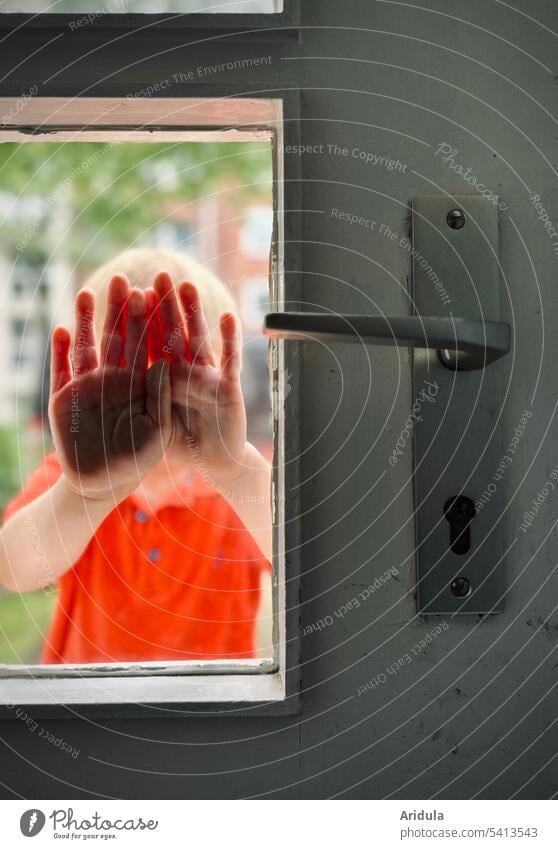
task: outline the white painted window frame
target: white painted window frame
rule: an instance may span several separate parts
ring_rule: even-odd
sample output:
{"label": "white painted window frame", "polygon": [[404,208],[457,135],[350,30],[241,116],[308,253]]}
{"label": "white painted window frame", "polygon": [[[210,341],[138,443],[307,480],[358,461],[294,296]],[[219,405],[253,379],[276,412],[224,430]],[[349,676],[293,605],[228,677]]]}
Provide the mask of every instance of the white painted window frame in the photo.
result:
{"label": "white painted window frame", "polygon": [[[297,517],[298,498],[285,498],[287,490],[296,489],[298,441],[289,425],[292,459],[285,463],[286,408],[274,403],[274,475],[273,632],[274,658],[261,660],[122,663],[112,664],[0,665],[0,710],[4,714],[17,704],[42,708],[49,714],[62,706],[93,709],[118,708],[118,715],[143,714],[146,707],[182,708],[190,712],[224,710],[228,714],[247,710],[261,714],[298,712],[299,662],[298,610],[291,600],[298,599],[296,557],[298,551],[297,526],[287,515],[290,509]],[[17,98],[0,98],[0,114],[17,116],[17,123],[0,127],[0,142],[67,141],[130,141],[271,140],[274,166],[274,226],[271,269],[271,301],[274,309],[284,309],[285,186],[289,186],[291,208],[299,207],[299,181],[284,176],[284,104],[289,103],[290,124],[298,110],[298,96],[290,91],[282,97],[218,96],[171,98],[35,98],[24,101]],[[284,398],[284,376],[297,374],[298,355],[296,347],[291,350],[275,340],[271,346],[271,363],[274,379],[274,398]],[[296,388],[289,393],[290,417],[296,404]],[[289,129],[290,139],[298,130],[298,120]],[[290,525],[288,544],[284,530]],[[287,559],[291,560],[287,582]]]}
{"label": "white painted window frame", "polygon": [[[141,28],[147,25],[150,31],[161,32],[178,29],[190,32],[234,32],[245,33],[257,30],[282,31],[285,35],[289,30],[295,33],[300,23],[300,0],[283,0],[281,11],[277,10],[278,2],[275,11],[246,13],[209,12],[189,13],[175,12],[159,13],[121,12],[100,14],[88,25],[91,29],[102,30],[106,28],[131,30],[136,27]],[[50,12],[34,13],[22,13],[18,12],[2,13],[0,8],[0,30],[14,31],[23,27],[27,30],[32,29],[81,29],[85,12],[65,13]]]}

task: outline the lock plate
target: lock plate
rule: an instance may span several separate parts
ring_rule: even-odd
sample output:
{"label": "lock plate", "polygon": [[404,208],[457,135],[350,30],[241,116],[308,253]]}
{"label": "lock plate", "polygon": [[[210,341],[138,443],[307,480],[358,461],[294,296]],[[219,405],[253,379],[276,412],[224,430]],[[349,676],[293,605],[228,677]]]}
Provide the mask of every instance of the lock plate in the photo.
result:
{"label": "lock plate", "polygon": [[[423,614],[483,614],[503,611],[505,586],[504,557],[505,551],[503,482],[492,480],[502,460],[502,435],[501,414],[507,358],[473,371],[452,370],[441,362],[451,360],[452,351],[441,356],[434,349],[413,350],[413,408],[414,484],[418,610]],[[498,207],[480,196],[418,196],[412,203],[412,286],[415,315],[500,321],[501,317],[498,230]],[[460,496],[474,504],[474,515],[468,522],[447,508]]]}

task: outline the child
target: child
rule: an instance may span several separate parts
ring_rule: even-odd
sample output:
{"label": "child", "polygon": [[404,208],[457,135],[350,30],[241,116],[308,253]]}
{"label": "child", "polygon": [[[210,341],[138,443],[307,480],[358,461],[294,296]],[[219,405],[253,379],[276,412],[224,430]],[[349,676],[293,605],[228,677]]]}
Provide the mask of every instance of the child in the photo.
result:
{"label": "child", "polygon": [[23,593],[58,581],[59,593],[55,616],[43,650],[43,663],[247,658],[254,657],[254,626],[260,598],[260,579],[271,558],[270,465],[246,439],[246,416],[240,384],[240,333],[231,298],[218,279],[192,260],[169,252],[131,250],[99,270],[76,296],[76,322],[72,365],[70,333],[59,326],[52,335],[49,415],[55,450],[31,476],[22,492],[7,507],[0,549],[0,584]]}

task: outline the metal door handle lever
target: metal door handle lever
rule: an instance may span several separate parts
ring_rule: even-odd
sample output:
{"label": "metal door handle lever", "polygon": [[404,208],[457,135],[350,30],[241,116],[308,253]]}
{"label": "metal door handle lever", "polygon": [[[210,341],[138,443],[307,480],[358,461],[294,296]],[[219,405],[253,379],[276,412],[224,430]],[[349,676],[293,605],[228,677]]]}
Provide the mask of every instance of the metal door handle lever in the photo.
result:
{"label": "metal door handle lever", "polygon": [[508,323],[460,318],[421,317],[396,317],[298,312],[277,312],[267,314],[264,319],[264,335],[271,337],[305,341],[316,340],[331,342],[355,342],[378,345],[391,345],[400,347],[437,349],[443,364],[450,368],[462,370],[480,369],[504,356],[510,351],[511,329]]}

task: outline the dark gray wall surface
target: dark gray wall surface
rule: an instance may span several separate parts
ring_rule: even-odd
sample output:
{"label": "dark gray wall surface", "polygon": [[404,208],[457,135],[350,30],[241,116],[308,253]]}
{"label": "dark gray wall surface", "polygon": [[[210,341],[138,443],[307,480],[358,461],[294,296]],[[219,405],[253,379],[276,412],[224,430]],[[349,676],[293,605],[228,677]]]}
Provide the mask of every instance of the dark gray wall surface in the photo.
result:
{"label": "dark gray wall surface", "polygon": [[[294,797],[505,798],[549,798],[558,788],[556,704],[558,578],[555,551],[558,492],[549,493],[528,531],[518,530],[524,515],[558,463],[555,411],[558,345],[557,257],[529,199],[535,192],[558,224],[557,138],[558,6],[552,0],[391,2],[302,0],[300,40],[286,34],[278,44],[269,36],[225,37],[218,43],[221,60],[271,52],[272,66],[213,78],[212,84],[239,82],[278,89],[301,86],[302,142],[325,148],[303,156],[302,278],[287,283],[288,293],[319,309],[409,315],[409,254],[386,236],[382,224],[403,236],[408,232],[408,202],[415,194],[474,192],[435,152],[444,141],[458,149],[456,160],[502,197],[509,209],[500,216],[504,316],[515,325],[515,347],[506,364],[509,381],[503,405],[503,445],[508,444],[524,408],[533,412],[517,453],[502,480],[507,507],[502,532],[515,543],[508,559],[506,611],[490,618],[421,620],[416,614],[410,449],[393,469],[387,462],[413,404],[408,353],[385,349],[304,347],[302,381],[290,399],[300,399],[303,457],[302,627],[331,615],[334,623],[303,636],[302,709],[299,717],[196,717],[133,719],[44,719],[42,723],[81,751],[76,760],[57,750],[15,720],[1,722],[1,775],[5,797]],[[205,51],[178,30],[107,35],[96,25],[47,43],[55,30],[25,30],[7,37],[2,46],[0,94],[15,96],[38,80],[41,94],[124,94],[197,64]],[[335,612],[392,566],[399,574],[345,616]],[[393,169],[352,157],[354,147],[401,163]],[[449,625],[416,655],[411,650],[441,620]],[[339,220],[332,208],[376,221],[375,228]],[[387,680],[358,696],[358,690],[383,672]],[[409,653],[413,659],[393,675],[385,671]],[[328,150],[328,144],[350,149],[347,156]],[[188,96],[185,85],[169,93]],[[488,484],[496,469],[485,469]]]}

